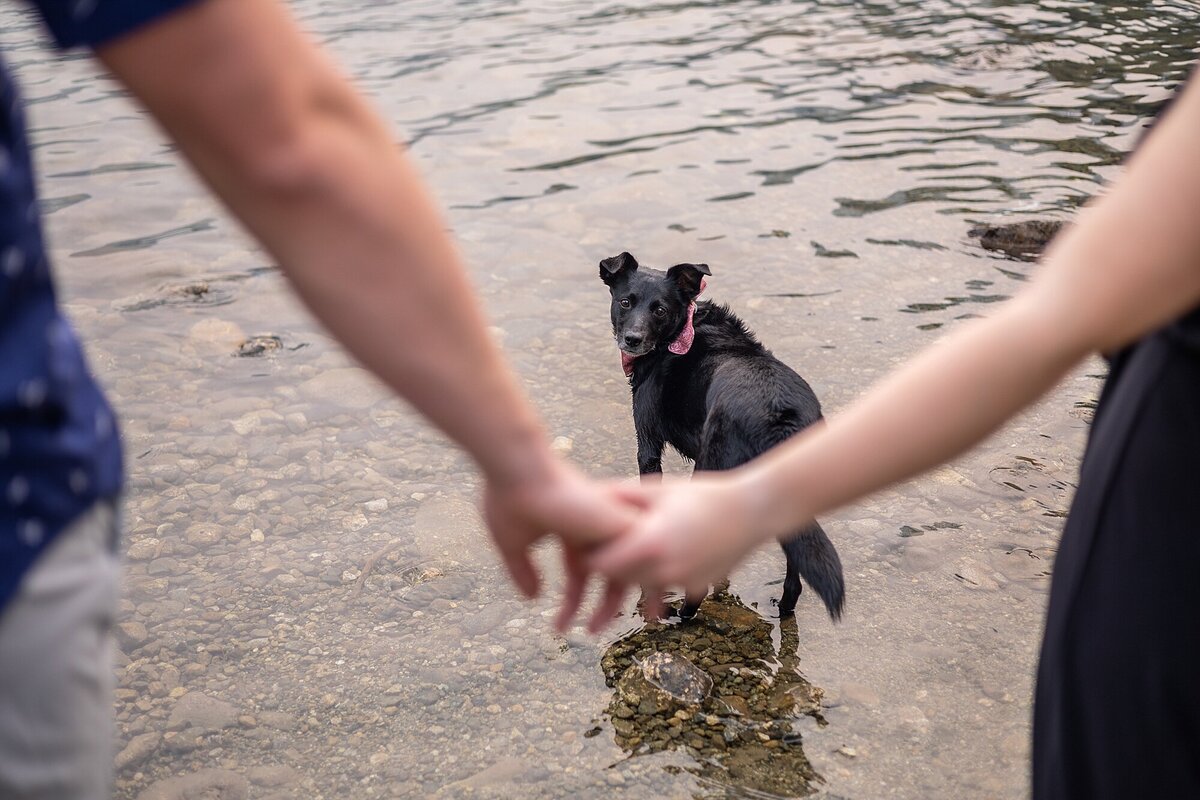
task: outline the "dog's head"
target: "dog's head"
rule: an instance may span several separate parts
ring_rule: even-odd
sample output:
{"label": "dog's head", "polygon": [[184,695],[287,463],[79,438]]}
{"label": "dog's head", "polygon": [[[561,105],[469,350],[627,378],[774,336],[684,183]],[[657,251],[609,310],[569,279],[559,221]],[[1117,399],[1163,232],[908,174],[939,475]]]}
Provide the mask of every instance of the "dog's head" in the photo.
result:
{"label": "dog's head", "polygon": [[687,322],[689,306],[701,291],[703,276],[712,274],[706,264],[676,264],[665,271],[649,268],[640,268],[636,259],[626,251],[601,261],[599,267],[600,277],[610,289],[613,332],[619,348],[625,353],[634,357],[645,355],[660,346],[666,347],[682,330]]}

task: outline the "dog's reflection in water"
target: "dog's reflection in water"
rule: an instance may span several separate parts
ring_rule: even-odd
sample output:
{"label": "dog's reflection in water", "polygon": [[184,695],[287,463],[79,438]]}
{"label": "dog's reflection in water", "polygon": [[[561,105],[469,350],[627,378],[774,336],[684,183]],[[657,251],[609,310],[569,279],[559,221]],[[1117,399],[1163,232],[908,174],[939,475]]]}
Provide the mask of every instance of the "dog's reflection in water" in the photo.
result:
{"label": "dog's reflection in water", "polygon": [[671,749],[689,753],[697,763],[691,771],[707,784],[726,788],[736,796],[768,795],[788,797],[808,795],[821,780],[805,757],[796,723],[805,715],[824,725],[821,709],[822,690],[806,680],[798,671],[798,630],[794,615],[780,619],[780,648],[777,654],[772,637],[773,624],[723,587],[705,600],[696,618],[683,624],[676,619],[651,623],[613,643],[603,655],[601,666],[614,695],[607,709],[617,744],[634,756]]}

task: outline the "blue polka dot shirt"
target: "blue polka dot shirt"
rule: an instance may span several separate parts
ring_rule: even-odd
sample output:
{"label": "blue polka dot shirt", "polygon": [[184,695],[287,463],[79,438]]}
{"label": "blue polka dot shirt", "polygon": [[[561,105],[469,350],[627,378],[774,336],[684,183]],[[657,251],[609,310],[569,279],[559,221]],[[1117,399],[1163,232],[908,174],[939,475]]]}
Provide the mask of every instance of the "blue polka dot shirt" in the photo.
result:
{"label": "blue polka dot shirt", "polygon": [[[99,500],[116,496],[122,485],[122,454],[114,415],[90,373],[74,331],[59,311],[39,221],[36,191],[19,91],[0,61],[0,612],[16,593],[23,575],[60,532]],[[60,47],[101,45],[191,0],[36,0],[32,4]]]}

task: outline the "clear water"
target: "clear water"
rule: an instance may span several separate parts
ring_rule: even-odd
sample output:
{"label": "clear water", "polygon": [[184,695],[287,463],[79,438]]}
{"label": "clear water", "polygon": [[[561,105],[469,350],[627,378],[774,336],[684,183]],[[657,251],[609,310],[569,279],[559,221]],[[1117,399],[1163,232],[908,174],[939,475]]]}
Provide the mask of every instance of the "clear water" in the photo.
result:
{"label": "clear water", "polygon": [[[1196,6],[1187,3],[717,2],[628,3],[515,0],[384,3],[300,0],[292,4],[304,25],[329,46],[406,141],[439,195],[507,351],[555,436],[570,440],[570,458],[603,476],[635,472],[627,390],[611,340],[597,261],[625,249],[652,265],[704,260],[713,268],[708,295],[731,304],[774,351],[806,375],[833,414],[908,355],[1014,292],[1035,266],[988,254],[965,235],[971,225],[1037,217],[1064,219],[1115,175],[1147,119],[1185,76],[1197,42]],[[23,5],[0,5],[0,44],[28,99],[50,237],[64,301],[123,417],[129,464],[127,563],[118,675],[119,746],[140,742],[123,756],[117,796],[134,798],[157,782],[195,773],[231,798],[247,780],[251,797],[761,797],[711,781],[686,749],[630,756],[615,739],[600,661],[611,642],[642,627],[632,606],[605,640],[549,632],[554,596],[524,604],[508,586],[472,511],[476,479],[464,458],[363,376],[300,308],[273,265],[203,191],[144,114],[84,56],[51,53]],[[822,791],[836,797],[1022,797],[1026,792],[1031,685],[1050,567],[1103,368],[1091,363],[973,455],[824,520],[848,570],[848,619],[834,627],[809,594],[801,600],[795,666],[823,693],[825,726],[796,722]],[[767,547],[733,576],[732,592],[779,634],[772,608],[783,559]],[[275,336],[255,358],[233,355],[249,336]]]}

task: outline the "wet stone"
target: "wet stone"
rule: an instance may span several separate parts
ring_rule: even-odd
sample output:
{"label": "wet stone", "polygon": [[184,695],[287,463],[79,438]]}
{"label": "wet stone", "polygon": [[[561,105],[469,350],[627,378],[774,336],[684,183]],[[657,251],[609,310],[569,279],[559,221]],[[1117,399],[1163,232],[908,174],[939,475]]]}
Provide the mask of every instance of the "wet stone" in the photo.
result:
{"label": "wet stone", "polygon": [[129,652],[144,643],[149,636],[146,626],[140,622],[132,620],[120,623],[115,627],[115,633],[118,645],[123,652]]}
{"label": "wet stone", "polygon": [[158,558],[150,562],[147,567],[147,574],[152,575],[177,575],[184,571],[183,567],[178,560],[170,557]]}
{"label": "wet stone", "polygon": [[257,718],[260,724],[266,727],[281,731],[291,731],[296,729],[299,724],[299,720],[293,715],[286,712],[276,711],[265,711],[258,713]]}
{"label": "wet stone", "polygon": [[232,288],[227,282],[217,279],[210,279],[162,286],[156,291],[140,297],[128,299],[117,304],[118,310],[125,311],[139,311],[163,305],[197,305],[208,306],[223,305],[233,301],[234,295]]}
{"label": "wet stone", "polygon": [[138,767],[150,757],[158,748],[162,742],[163,736],[155,731],[134,736],[124,748],[117,755],[114,763],[116,771],[120,772]]}
{"label": "wet stone", "polygon": [[971,229],[968,234],[971,238],[978,238],[982,247],[989,250],[1001,252],[1015,259],[1029,261],[1036,260],[1063,226],[1064,222],[1056,220],[1029,220],[1001,225],[978,225]]}
{"label": "wet stone", "polygon": [[300,772],[293,767],[285,765],[256,766],[247,770],[246,776],[253,785],[261,787],[274,787],[289,786],[299,783],[302,776]]}
{"label": "wet stone", "polygon": [[644,659],[640,665],[643,677],[647,683],[671,696],[674,700],[690,705],[698,705],[708,696],[713,684],[712,678],[686,658],[677,654],[657,652]]}
{"label": "wet stone", "polygon": [[276,353],[283,349],[283,340],[279,336],[267,334],[253,336],[241,342],[235,351],[235,355],[239,357],[261,357]]}
{"label": "wet stone", "polygon": [[[794,722],[804,715],[824,724],[820,710],[823,693],[800,675],[797,666],[798,633],[794,617],[781,621],[782,646],[777,654],[771,639],[772,624],[724,589],[707,598],[695,620],[685,624],[653,622],[611,644],[600,661],[608,684],[615,691],[607,712],[616,743],[633,755],[679,749],[698,758],[693,766],[685,768],[706,781],[742,790],[781,796],[810,794],[810,782],[819,779],[804,754]],[[738,662],[736,667],[718,663],[719,659]]]}
{"label": "wet stone", "polygon": [[232,704],[206,695],[199,692],[189,692],[178,699],[172,709],[168,722],[168,728],[175,730],[187,727],[193,727],[204,730],[216,730],[236,726],[239,713],[237,707]]}
{"label": "wet stone", "polygon": [[223,531],[220,526],[210,523],[198,523],[189,527],[185,534],[185,541],[191,545],[202,546],[214,544],[220,541],[223,536]]}
{"label": "wet stone", "polygon": [[137,796],[139,800],[220,800],[243,800],[249,796],[249,782],[236,772],[224,769],[204,769],[191,774],[167,779],[156,783]]}
{"label": "wet stone", "polygon": [[162,547],[162,543],[159,539],[152,537],[145,537],[132,542],[126,550],[126,557],[132,561],[140,561],[149,560],[157,557],[161,551]]}

